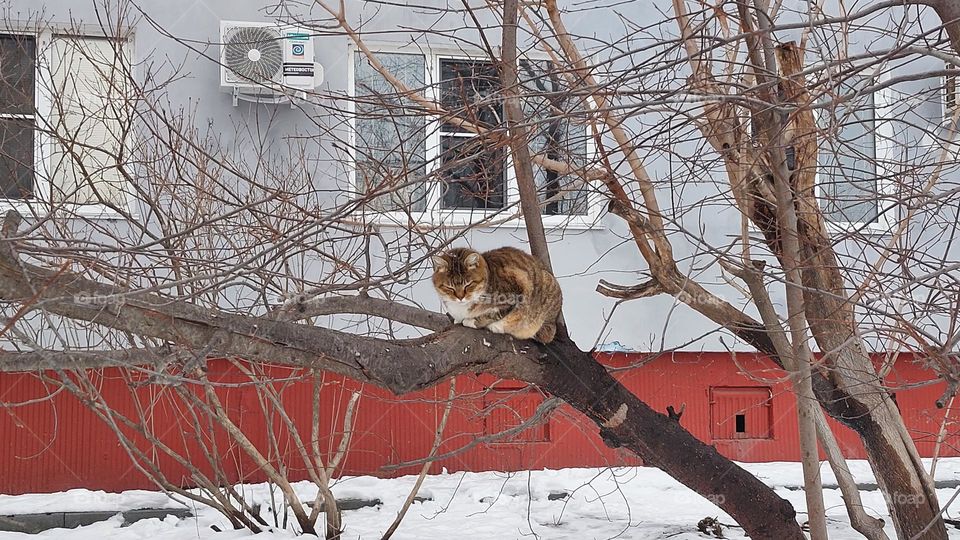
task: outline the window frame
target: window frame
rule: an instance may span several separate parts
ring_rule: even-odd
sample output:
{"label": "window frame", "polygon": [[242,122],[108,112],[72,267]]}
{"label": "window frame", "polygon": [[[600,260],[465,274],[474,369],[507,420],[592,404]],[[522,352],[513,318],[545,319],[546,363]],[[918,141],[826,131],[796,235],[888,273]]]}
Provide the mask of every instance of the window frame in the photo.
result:
{"label": "window frame", "polygon": [[[958,91],[957,85],[960,80],[957,75],[942,75],[940,78],[940,91],[941,125],[949,125],[955,110],[960,106],[957,100],[960,95],[960,91]],[[954,69],[953,63],[945,63],[944,69],[949,70]],[[953,100],[953,105],[948,104]],[[952,92],[949,90],[952,85]]]}
{"label": "window frame", "polygon": [[[877,221],[871,222],[830,221],[824,212],[823,220],[830,235],[856,232],[877,235],[890,233],[897,222],[897,201],[884,201],[884,197],[895,194],[895,183],[891,180],[892,172],[884,165],[893,161],[895,146],[892,122],[893,103],[889,87],[873,90],[875,131],[873,135],[876,165],[875,173],[877,184]],[[814,181],[815,195],[818,202],[828,198],[820,183],[820,144],[818,144],[817,165]],[[882,83],[890,78],[889,71],[867,77],[871,82],[870,87]],[[814,122],[820,132],[819,122],[822,109],[816,108],[814,112]]]}
{"label": "window frame", "polygon": [[29,211],[32,203],[38,200],[38,195],[41,191],[51,193],[52,186],[47,175],[41,173],[37,168],[44,163],[43,152],[46,147],[44,134],[39,130],[39,123],[49,112],[51,108],[51,101],[48,95],[42,95],[41,67],[41,50],[50,43],[49,39],[44,40],[40,32],[2,27],[0,33],[13,36],[25,36],[34,38],[35,55],[34,60],[34,108],[32,114],[6,114],[0,115],[4,119],[13,118],[28,119],[32,120],[34,149],[33,156],[33,191],[31,199],[17,199],[0,197],[0,211],[15,210],[22,214]]}
{"label": "window frame", "polygon": [[[51,50],[54,40],[62,38],[85,39],[111,39],[123,42],[124,51],[132,60],[134,52],[134,32],[126,27],[123,38],[107,35],[100,26],[82,25],[78,28],[72,27],[20,28],[0,27],[0,34],[34,36],[36,47],[34,86],[34,188],[33,198],[27,199],[16,199],[0,198],[0,212],[14,210],[22,215],[43,217],[65,211],[67,217],[98,219],[124,219],[128,216],[136,218],[136,200],[130,190],[125,190],[127,197],[123,204],[126,216],[102,203],[88,203],[52,202],[55,185],[52,175],[56,153],[56,139],[49,133],[54,101],[53,94],[54,85],[53,80]],[[129,69],[135,69],[132,61]]]}
{"label": "window frame", "polygon": [[[708,410],[709,431],[711,440],[716,443],[727,444],[748,441],[771,441],[776,439],[776,427],[774,405],[774,395],[772,387],[763,385],[759,386],[731,386],[720,385],[708,387]],[[754,435],[746,430],[746,413],[753,411],[753,416],[760,414],[766,418],[766,435]],[[734,428],[731,433],[734,436],[724,436],[727,429],[724,425],[731,421],[736,422],[737,412],[741,412],[745,422],[745,428],[744,432],[739,432]],[[723,409],[729,408],[739,400],[752,401],[761,394],[765,398],[746,407],[735,409],[734,415],[722,416]],[[737,433],[745,434],[737,437]]]}
{"label": "window frame", "polygon": [[[509,148],[504,148],[504,207],[492,209],[447,209],[442,207],[442,194],[440,182],[435,182],[428,188],[426,210],[421,212],[383,211],[367,208],[357,209],[358,218],[364,223],[405,228],[416,226],[462,228],[472,226],[500,229],[518,229],[526,227],[520,214],[519,193],[512,153]],[[440,63],[444,60],[491,62],[485,51],[449,47],[406,45],[391,43],[365,43],[371,53],[418,55],[424,57],[425,70],[424,79],[426,83],[423,98],[439,103]],[[359,193],[360,188],[357,177],[356,96],[355,56],[364,52],[351,42],[348,46],[347,79],[347,112],[349,116],[347,177],[350,193]],[[602,207],[602,193],[598,190],[587,190],[586,213],[582,214],[541,215],[546,229],[592,230],[603,229],[600,219]],[[424,125],[428,135],[424,153],[427,174],[433,174],[440,165],[442,131],[440,119],[431,116]],[[588,134],[590,128],[585,126],[586,155],[588,159],[596,154],[595,142]],[[526,53],[524,59],[550,61],[546,54]]]}
{"label": "window frame", "polygon": [[[436,222],[461,226],[467,226],[474,222],[473,217],[479,216],[483,218],[509,212],[512,206],[511,201],[519,201],[519,190],[516,185],[516,178],[509,148],[504,148],[503,191],[503,203],[501,207],[488,209],[476,208],[443,208],[443,194],[439,183],[431,186],[429,190],[427,209]],[[479,135],[463,131],[443,131],[443,122],[433,117],[427,124],[427,130],[430,138],[427,144],[426,163],[433,164],[434,168],[427,167],[428,174],[442,166],[440,159],[443,153],[443,137],[457,138],[459,144],[463,144]],[[427,80],[437,103],[441,101],[442,63],[445,60],[482,63],[492,63],[488,57],[472,56],[461,51],[456,52],[425,54],[426,58]],[[505,109],[501,106],[501,112],[505,115]],[[431,148],[435,149],[435,154],[430,153]]]}

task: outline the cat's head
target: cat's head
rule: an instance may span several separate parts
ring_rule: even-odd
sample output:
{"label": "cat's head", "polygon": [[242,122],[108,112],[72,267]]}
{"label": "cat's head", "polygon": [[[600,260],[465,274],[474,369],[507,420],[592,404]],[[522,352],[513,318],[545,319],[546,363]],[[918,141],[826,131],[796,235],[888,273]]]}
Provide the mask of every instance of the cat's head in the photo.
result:
{"label": "cat's head", "polygon": [[475,299],[485,291],[487,279],[487,266],[481,254],[474,250],[467,248],[453,248],[441,254],[433,255],[432,260],[434,265],[433,284],[442,299],[450,301],[467,301]]}

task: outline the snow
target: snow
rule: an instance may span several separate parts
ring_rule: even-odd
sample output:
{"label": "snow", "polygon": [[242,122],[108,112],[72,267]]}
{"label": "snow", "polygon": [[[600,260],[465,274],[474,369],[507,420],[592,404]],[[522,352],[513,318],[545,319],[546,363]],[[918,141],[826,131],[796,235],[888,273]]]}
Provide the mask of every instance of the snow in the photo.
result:
{"label": "snow", "polygon": [[614,341],[602,344],[596,348],[596,351],[606,353],[624,353],[635,352],[634,350],[624,345],[618,341]]}
{"label": "snow", "polygon": [[[446,473],[427,477],[418,495],[433,499],[412,506],[393,539],[418,540],[532,539],[531,530],[543,539],[576,540],[623,538],[667,538],[684,540],[707,538],[696,530],[696,523],[705,516],[716,517],[724,524],[734,522],[709,501],[687,489],[656,468],[611,468],[528,471],[515,473]],[[228,523],[213,510],[189,506],[198,517],[180,520],[174,517],[144,520],[123,528],[120,517],[73,530],[57,529],[34,535],[0,532],[0,540],[50,538],[73,540],[165,540],[249,538],[249,531],[230,531]],[[378,539],[391,522],[415,481],[413,476],[386,480],[366,476],[340,479],[332,489],[338,498],[381,499],[381,506],[344,512],[345,539]],[[117,494],[79,490],[52,494],[0,495],[0,514],[95,510],[119,511],[150,507],[184,507],[161,493],[135,490]],[[805,503],[801,484],[801,469],[798,463],[741,464],[764,481],[802,513]],[[849,526],[838,488],[824,489],[831,540],[861,539]],[[939,461],[936,480],[960,482],[960,457]],[[869,514],[881,516],[886,512],[882,494],[877,490],[860,492]],[[244,494],[264,504],[264,516],[270,524],[268,485],[243,485]],[[876,481],[865,461],[850,461],[850,467],[859,483]],[[303,500],[312,500],[316,492],[310,483],[302,482],[294,486]],[[956,487],[936,490],[943,505],[955,495]],[[823,480],[826,486],[836,483],[828,465],[822,464]],[[732,528],[724,530],[726,538],[744,538],[742,531]],[[293,538],[294,531],[283,531],[269,538]],[[550,494],[570,493],[569,499],[550,500]],[[959,501],[946,511],[953,516]],[[960,531],[953,530],[950,537],[960,539]],[[212,524],[227,532],[215,533]],[[894,537],[891,525],[887,534]]]}

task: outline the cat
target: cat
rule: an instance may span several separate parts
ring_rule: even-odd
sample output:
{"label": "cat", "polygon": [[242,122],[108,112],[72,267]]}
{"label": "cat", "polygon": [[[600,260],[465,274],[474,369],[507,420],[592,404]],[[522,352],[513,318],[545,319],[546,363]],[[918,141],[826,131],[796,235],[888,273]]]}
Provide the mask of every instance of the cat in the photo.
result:
{"label": "cat", "polygon": [[556,323],[562,307],[562,292],[557,280],[542,262],[521,250],[509,246],[481,253],[469,248],[454,248],[432,257],[434,267],[433,284],[446,310],[456,323],[472,328],[485,328],[493,332],[509,334],[519,339],[533,338],[542,343],[550,343],[556,335]]}

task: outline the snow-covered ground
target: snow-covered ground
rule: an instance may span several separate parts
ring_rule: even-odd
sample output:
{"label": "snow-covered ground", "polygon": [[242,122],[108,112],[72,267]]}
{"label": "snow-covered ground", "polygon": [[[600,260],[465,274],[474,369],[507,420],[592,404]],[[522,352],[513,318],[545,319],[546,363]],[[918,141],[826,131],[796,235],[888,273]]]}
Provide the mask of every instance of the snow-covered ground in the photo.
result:
{"label": "snow-covered ground", "polygon": [[[712,504],[654,468],[548,470],[513,473],[452,473],[427,477],[419,493],[433,500],[414,504],[393,539],[402,540],[534,539],[534,534],[543,539],[576,540],[621,538],[686,540],[707,537],[696,531],[697,522],[708,515],[730,525],[733,521]],[[0,532],[0,540],[39,538],[106,540],[182,540],[195,538],[228,539],[249,537],[249,533],[238,531],[215,533],[212,524],[226,531],[230,526],[215,511],[194,507],[197,518],[181,520],[174,518],[145,520],[123,528],[121,518],[71,530],[55,529],[36,535]],[[118,494],[73,490],[65,493],[10,496],[0,495],[0,515],[6,514],[97,510],[119,511],[151,507],[183,507],[161,494],[134,490]],[[370,477],[353,477],[340,480],[333,489],[338,498],[353,497],[382,500],[382,506],[344,512],[347,539],[379,539],[414,484],[414,476],[387,480]],[[802,513],[805,506],[803,492],[795,488],[801,484],[800,465],[795,463],[742,464],[757,475]],[[849,527],[838,489],[824,490],[832,540],[862,538]],[[939,481],[960,481],[960,459],[940,460],[936,476]],[[885,506],[880,491],[862,491],[863,501],[871,515],[884,516]],[[865,462],[852,460],[851,467],[859,483],[875,481]],[[266,485],[245,486],[246,493],[269,508],[269,496]],[[315,492],[307,482],[296,485],[303,500],[312,500]],[[937,491],[943,506],[957,493],[957,488],[944,488]],[[835,482],[827,464],[822,467],[825,486]],[[724,532],[727,538],[744,538],[742,531],[732,527]],[[960,496],[947,510],[948,515],[960,515]],[[571,494],[566,500],[550,500],[550,495],[563,492]],[[292,532],[281,532],[271,538],[294,536]],[[960,531],[952,530],[951,537],[960,539]],[[887,533],[894,538],[891,526]]]}

